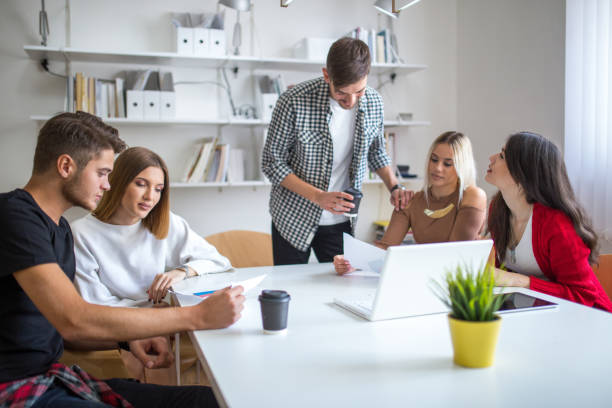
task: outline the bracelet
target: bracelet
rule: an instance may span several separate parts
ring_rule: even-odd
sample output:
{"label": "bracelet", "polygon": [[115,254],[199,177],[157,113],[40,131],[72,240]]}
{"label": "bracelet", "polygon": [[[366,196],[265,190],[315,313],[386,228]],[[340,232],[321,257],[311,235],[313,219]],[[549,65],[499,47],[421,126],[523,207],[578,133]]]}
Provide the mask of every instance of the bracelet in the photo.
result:
{"label": "bracelet", "polygon": [[120,350],[124,350],[129,352],[130,351],[130,347],[128,342],[124,341],[121,341],[117,343],[117,345]]}
{"label": "bracelet", "polygon": [[189,274],[189,268],[187,266],[183,265],[184,266],[179,266],[174,269],[179,270],[185,272],[186,278],[190,277]]}
{"label": "bracelet", "polygon": [[400,184],[396,184],[390,189],[390,193],[392,193],[397,189],[399,189],[403,191],[406,190],[406,187]]}

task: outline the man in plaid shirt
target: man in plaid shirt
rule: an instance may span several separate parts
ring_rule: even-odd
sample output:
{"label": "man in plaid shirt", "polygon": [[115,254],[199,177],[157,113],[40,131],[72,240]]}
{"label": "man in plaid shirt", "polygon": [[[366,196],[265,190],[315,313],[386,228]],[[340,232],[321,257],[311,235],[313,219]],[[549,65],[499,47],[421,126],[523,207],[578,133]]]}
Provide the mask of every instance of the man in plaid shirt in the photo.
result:
{"label": "man in plaid shirt", "polygon": [[275,265],[307,263],[312,247],[319,262],[331,262],[335,255],[343,253],[342,232],[352,233],[351,224],[343,214],[355,206],[349,201],[354,197],[343,191],[349,187],[360,190],[368,166],[379,175],[391,193],[391,202],[397,209],[404,208],[412,194],[398,183],[385,150],[383,131],[384,112],[382,98],[374,89],[366,87],[371,60],[368,46],[358,39],[343,38],[331,45],[322,77],[301,83],[281,95],[275,107],[262,156],[262,170],[273,185],[270,200],[274,261]]}
{"label": "man in plaid shirt", "polygon": [[85,302],[74,287],[75,261],[72,233],[63,213],[74,205],[92,211],[104,191],[109,189],[108,176],[113,167],[114,155],[125,149],[125,144],[118,136],[118,132],[93,115],[79,112],[59,114],[46,122],[39,132],[31,178],[24,188],[0,194],[0,287],[4,288],[0,301],[0,407],[133,407],[163,407],[218,406],[210,387],[164,387],[125,379],[97,380],[76,366],[70,368],[58,362],[65,347],[79,350],[115,349],[119,344],[127,348],[148,368],[169,367],[173,358],[164,335],[187,330],[224,328],[239,319],[244,300],[241,286],[217,292],[196,306],[177,308],[126,308],[99,306]]}

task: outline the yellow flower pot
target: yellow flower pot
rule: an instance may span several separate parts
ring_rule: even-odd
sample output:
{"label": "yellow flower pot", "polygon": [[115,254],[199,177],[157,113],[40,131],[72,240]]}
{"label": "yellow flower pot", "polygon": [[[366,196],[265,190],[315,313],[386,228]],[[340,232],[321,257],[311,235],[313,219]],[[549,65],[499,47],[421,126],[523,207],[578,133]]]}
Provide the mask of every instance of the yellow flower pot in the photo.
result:
{"label": "yellow flower pot", "polygon": [[458,320],[449,315],[449,323],[454,353],[454,362],[459,365],[472,368],[477,368],[488,367],[493,364],[495,351],[501,322],[501,318],[496,315],[495,320],[486,322]]}

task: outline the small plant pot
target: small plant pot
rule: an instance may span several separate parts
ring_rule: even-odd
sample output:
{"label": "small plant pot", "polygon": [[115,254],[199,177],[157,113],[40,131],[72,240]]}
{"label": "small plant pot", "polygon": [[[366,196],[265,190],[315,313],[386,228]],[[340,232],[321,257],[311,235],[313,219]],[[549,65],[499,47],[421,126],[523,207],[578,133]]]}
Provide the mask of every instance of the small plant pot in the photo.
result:
{"label": "small plant pot", "polygon": [[500,316],[495,316],[494,320],[485,322],[460,320],[449,315],[449,324],[454,353],[454,362],[459,365],[472,368],[479,368],[488,367],[492,365],[494,361],[494,357],[501,321]]}

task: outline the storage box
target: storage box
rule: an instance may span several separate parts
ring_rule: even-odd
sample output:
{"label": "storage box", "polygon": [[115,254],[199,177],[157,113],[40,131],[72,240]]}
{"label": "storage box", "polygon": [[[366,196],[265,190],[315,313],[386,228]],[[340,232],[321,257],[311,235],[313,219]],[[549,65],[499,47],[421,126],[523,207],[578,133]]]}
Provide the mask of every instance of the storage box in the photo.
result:
{"label": "storage box", "polygon": [[293,49],[293,54],[294,58],[321,61],[326,61],[329,49],[336,39],[322,38],[314,38],[310,37],[308,38],[304,38],[295,45]]}

